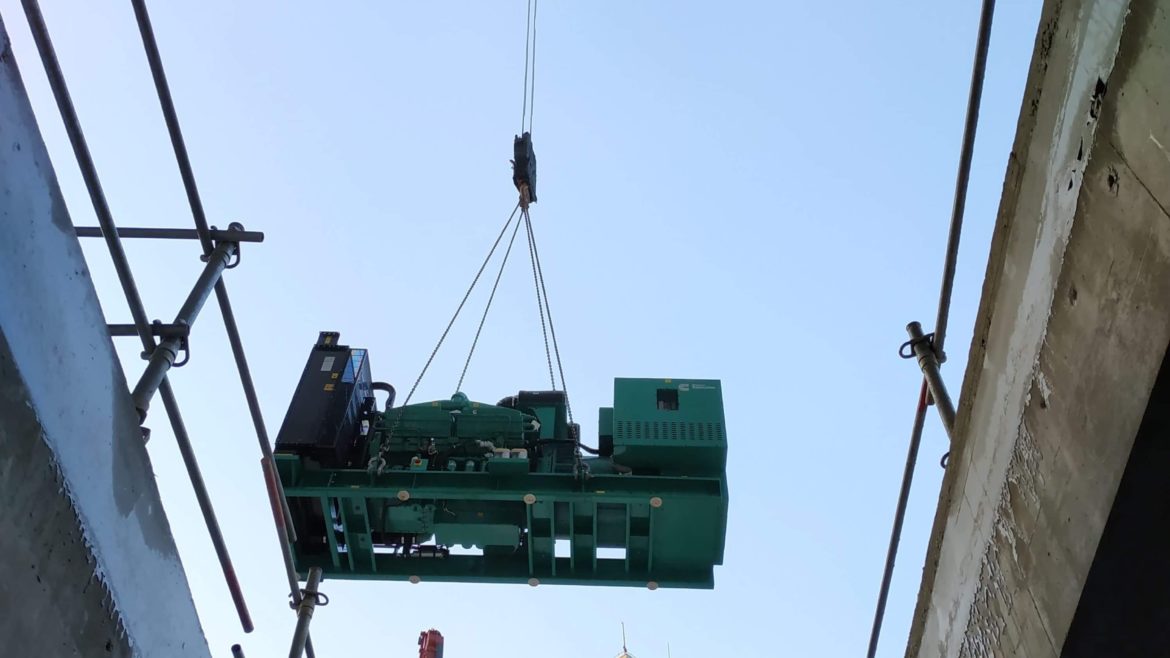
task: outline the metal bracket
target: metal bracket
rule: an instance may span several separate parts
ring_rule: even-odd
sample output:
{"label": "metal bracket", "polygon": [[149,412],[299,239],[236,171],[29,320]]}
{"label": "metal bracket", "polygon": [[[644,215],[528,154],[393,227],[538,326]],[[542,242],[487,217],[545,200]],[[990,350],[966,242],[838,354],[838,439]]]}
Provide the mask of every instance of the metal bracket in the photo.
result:
{"label": "metal bracket", "polygon": [[[233,269],[239,265],[241,258],[241,241],[237,237],[244,234],[244,229],[243,225],[237,222],[231,222],[227,231],[219,231],[215,225],[210,226],[210,232],[212,241],[218,248],[221,244],[230,243],[233,247],[233,252],[228,262],[222,269]],[[209,262],[213,254],[205,254],[200,256],[200,260],[205,263]]]}
{"label": "metal bracket", "polygon": [[[149,356],[149,362],[145,371],[132,391],[132,397],[141,417],[145,418],[151,398],[158,389],[170,368],[186,363],[186,359],[178,361],[179,353],[187,350],[187,339],[182,337],[171,337],[162,341]],[[215,247],[194,286],[177,314],[173,324],[178,325],[191,325],[197,318],[205,302],[221,279],[223,270],[237,250],[238,244],[234,242],[221,242]]]}
{"label": "metal bracket", "polygon": [[901,345],[899,349],[899,357],[907,360],[916,358],[916,353],[914,348],[920,343],[928,343],[933,350],[934,333],[929,333],[917,338],[912,338]]}
{"label": "metal bracket", "polygon": [[305,588],[300,591],[300,602],[290,602],[290,606],[297,610],[298,618],[289,654],[290,658],[300,658],[305,651],[309,635],[309,626],[314,610],[318,606],[324,606],[328,604],[328,597],[318,591],[323,572],[320,567],[310,567]]}
{"label": "metal bracket", "polygon": [[916,357],[927,383],[930,395],[939,411],[946,432],[953,443],[954,439],[955,408],[940,374],[940,361],[934,348],[932,338],[933,334],[924,334],[920,323],[916,321],[908,324],[906,329],[911,339],[901,346],[899,353],[902,358]]}

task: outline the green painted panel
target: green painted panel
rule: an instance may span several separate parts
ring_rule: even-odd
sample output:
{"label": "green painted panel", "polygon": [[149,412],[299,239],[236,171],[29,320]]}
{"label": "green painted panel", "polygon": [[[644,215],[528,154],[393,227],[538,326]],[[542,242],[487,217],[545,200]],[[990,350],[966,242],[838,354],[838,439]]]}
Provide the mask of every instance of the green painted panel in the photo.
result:
{"label": "green painted panel", "polygon": [[518,548],[520,544],[520,534],[519,529],[515,524],[481,523],[436,523],[435,528],[435,542],[448,546],[461,546],[465,548],[492,546]]}

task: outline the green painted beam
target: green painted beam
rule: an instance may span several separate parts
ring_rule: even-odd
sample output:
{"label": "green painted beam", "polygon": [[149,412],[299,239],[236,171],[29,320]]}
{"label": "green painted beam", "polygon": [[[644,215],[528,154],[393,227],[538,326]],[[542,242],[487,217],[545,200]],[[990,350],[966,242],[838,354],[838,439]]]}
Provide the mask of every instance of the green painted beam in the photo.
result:
{"label": "green painted beam", "polygon": [[[324,520],[326,527],[325,537],[326,536],[332,562],[334,568],[340,568],[341,564],[336,533],[331,531],[333,526],[332,507],[332,499],[328,497],[323,497],[319,499],[324,513]],[[352,563],[350,567],[352,570]]]}
{"label": "green painted beam", "polygon": [[[526,559],[522,554],[517,560],[486,564],[477,556],[453,555],[440,559],[403,557],[377,554],[377,571],[361,572],[330,572],[328,578],[351,580],[367,580],[411,581],[414,576],[421,582],[470,583],[486,583],[528,585],[530,577]],[[645,587],[651,580],[649,573],[627,573],[623,559],[598,559],[598,566],[594,575],[546,576],[538,579],[540,585],[577,585],[590,586]],[[660,571],[652,575],[655,586],[663,588],[711,589],[714,584],[712,568],[703,569]],[[305,558],[298,568],[304,570],[317,565],[329,573],[327,556],[314,559]]]}

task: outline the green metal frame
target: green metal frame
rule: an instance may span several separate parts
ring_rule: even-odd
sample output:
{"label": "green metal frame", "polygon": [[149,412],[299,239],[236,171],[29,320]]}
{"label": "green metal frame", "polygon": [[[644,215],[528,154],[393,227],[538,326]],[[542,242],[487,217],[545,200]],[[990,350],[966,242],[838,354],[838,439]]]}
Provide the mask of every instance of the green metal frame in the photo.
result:
{"label": "green metal frame", "polygon": [[[697,442],[670,437],[669,431],[624,430],[627,439],[615,438],[614,453],[630,452],[642,466],[658,458],[664,465],[653,472],[593,475],[575,473],[420,470],[388,470],[380,474],[366,469],[323,468],[298,454],[276,453],[276,464],[299,537],[318,537],[321,545],[309,546],[303,538],[293,549],[295,568],[303,578],[311,567],[322,567],[327,577],[348,579],[627,586],[709,588],[714,586],[713,569],[723,561],[728,502],[722,410],[717,383],[704,380],[715,396],[709,411],[687,421],[718,423],[720,433]],[[452,537],[478,545],[483,554],[467,554],[452,546],[450,554],[405,555],[376,547],[375,533],[408,526],[422,537]],[[631,390],[630,382],[647,382],[651,389],[683,385],[686,392],[688,380],[617,380],[615,393]],[[601,415],[630,421],[631,413],[621,397],[615,396],[616,414],[605,408]]]}

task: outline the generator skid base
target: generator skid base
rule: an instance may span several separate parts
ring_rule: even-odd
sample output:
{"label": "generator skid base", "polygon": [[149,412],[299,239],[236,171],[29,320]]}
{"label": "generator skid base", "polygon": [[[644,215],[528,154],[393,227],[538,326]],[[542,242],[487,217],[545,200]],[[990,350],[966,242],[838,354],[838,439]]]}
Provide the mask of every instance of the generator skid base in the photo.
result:
{"label": "generator skid base", "polygon": [[[394,407],[394,387],[372,381],[366,351],[337,344],[338,333],[322,333],[312,352],[278,436],[274,455],[298,538],[292,548],[296,569],[303,579],[312,566],[323,568],[326,578],[423,581],[712,588],[714,566],[722,564],[727,517],[726,444],[721,387],[717,380],[615,379],[613,406],[599,409],[597,448],[581,444],[578,425],[568,422],[565,394],[560,391],[521,392],[489,405],[456,393],[451,399]],[[375,390],[389,394],[382,410],[377,408]]]}

